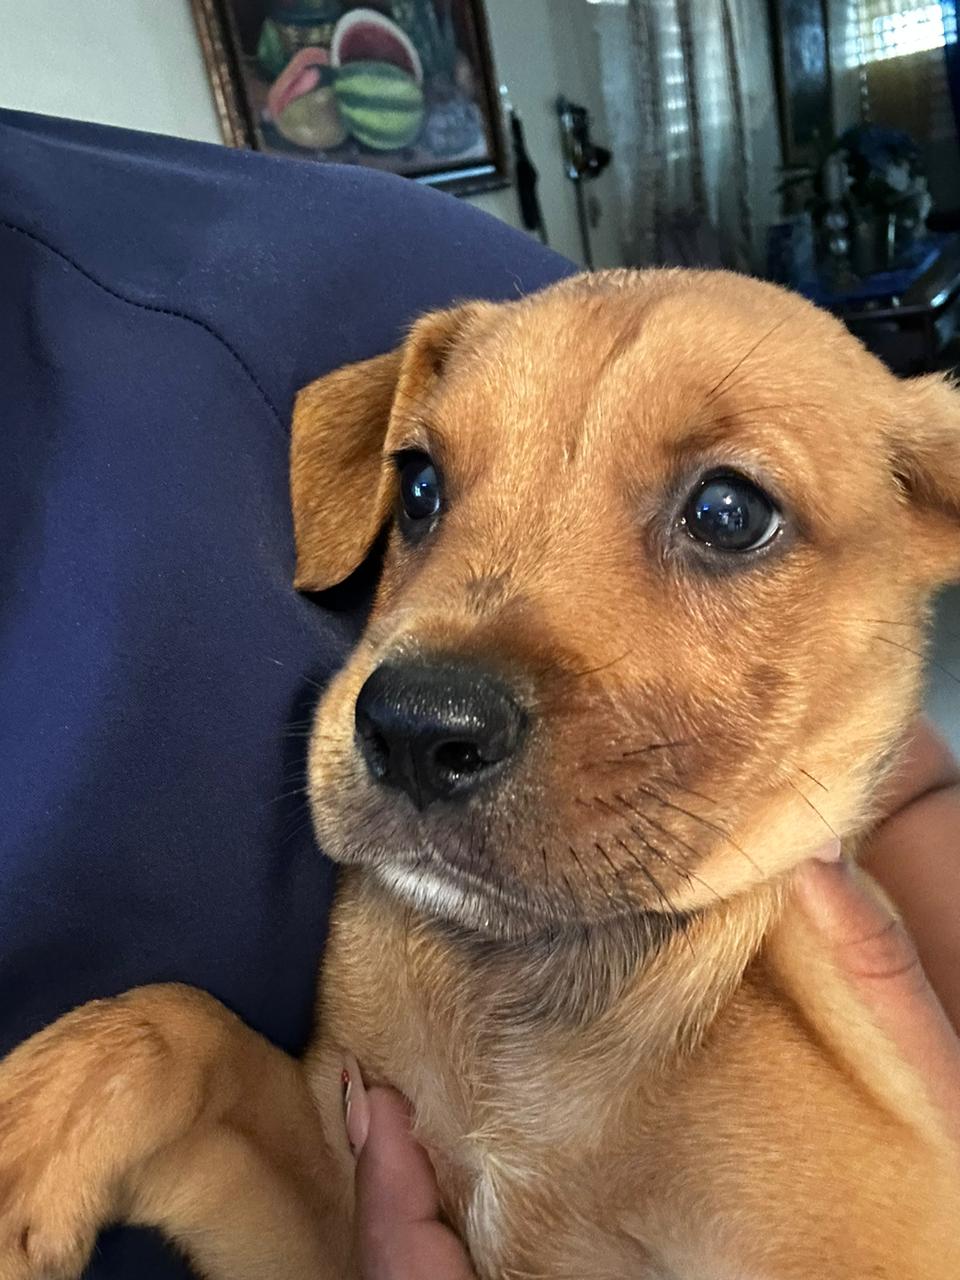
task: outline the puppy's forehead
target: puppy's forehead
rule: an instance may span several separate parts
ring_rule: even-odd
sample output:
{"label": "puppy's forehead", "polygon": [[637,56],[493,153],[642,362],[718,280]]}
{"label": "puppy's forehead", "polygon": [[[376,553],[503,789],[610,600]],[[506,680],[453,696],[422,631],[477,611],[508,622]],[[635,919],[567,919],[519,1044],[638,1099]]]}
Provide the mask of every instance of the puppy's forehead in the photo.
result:
{"label": "puppy's forehead", "polygon": [[479,329],[451,361],[443,393],[459,423],[474,436],[480,428],[491,447],[534,425],[541,449],[552,445],[565,456],[607,446],[612,433],[622,442],[653,450],[681,442],[698,431],[706,437],[751,439],[761,433],[818,437],[817,448],[824,449],[824,425],[831,426],[830,453],[849,441],[861,449],[865,438],[889,412],[896,382],[834,318],[778,287],[726,273],[610,273],[571,280],[526,300],[491,309]]}

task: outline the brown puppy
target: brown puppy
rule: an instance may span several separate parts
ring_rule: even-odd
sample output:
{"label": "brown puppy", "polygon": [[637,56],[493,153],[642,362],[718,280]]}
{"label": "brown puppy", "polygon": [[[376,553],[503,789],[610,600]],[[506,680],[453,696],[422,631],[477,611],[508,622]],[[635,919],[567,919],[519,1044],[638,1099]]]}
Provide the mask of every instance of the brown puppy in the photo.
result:
{"label": "brown puppy", "polygon": [[924,628],[932,590],[960,572],[960,399],[938,378],[898,383],[831,318],[774,287],[719,273],[619,272],[580,277],[510,306],[472,304],[421,320],[401,350],[329,375],[299,397],[292,463],[300,586],[319,589],[346,577],[393,518],[383,577],[365,638],[322,700],[311,748],[309,791],[319,836],[343,872],[319,1001],[318,1038],[302,1064],[283,1056],[202,993],[160,986],[84,1007],[25,1044],[0,1065],[0,1280],[78,1273],[99,1226],[116,1219],[160,1225],[215,1280],[350,1277],[351,1162],[342,1132],[339,1075],[344,1049],[411,1098],[448,1206],[484,1280],[945,1280],[960,1274],[960,1156],[919,1079],[878,1031],[792,910],[784,874],[839,832],[851,857],[871,822],[873,799],[917,702]]}

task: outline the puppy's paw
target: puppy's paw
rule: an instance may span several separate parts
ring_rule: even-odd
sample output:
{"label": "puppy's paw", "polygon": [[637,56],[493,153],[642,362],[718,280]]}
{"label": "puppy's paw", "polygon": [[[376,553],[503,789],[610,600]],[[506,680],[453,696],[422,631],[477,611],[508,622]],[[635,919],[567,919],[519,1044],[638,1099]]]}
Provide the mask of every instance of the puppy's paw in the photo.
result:
{"label": "puppy's paw", "polygon": [[13,1228],[13,1232],[0,1241],[0,1280],[74,1280],[82,1274],[89,1260],[97,1232],[84,1231],[80,1223],[62,1223],[63,1232],[52,1229],[50,1222],[43,1222],[38,1226],[26,1221],[21,1227],[14,1216],[3,1229]]}
{"label": "puppy's paw", "polygon": [[83,1101],[86,1091],[95,1107],[95,1092],[81,1072],[72,1083],[68,1073],[81,1067],[75,1052],[66,1052],[64,1061],[59,1060],[60,1037],[48,1032],[30,1041],[0,1065],[0,1280],[69,1280],[80,1275],[89,1256],[98,1227],[109,1218],[108,1187],[91,1149],[85,1152],[81,1132],[90,1132],[91,1118]]}
{"label": "puppy's paw", "polygon": [[115,999],[93,1002],[65,1016],[17,1048],[0,1063],[0,1280],[71,1280],[82,1273],[100,1228],[123,1218],[126,1179],[145,1159],[189,1128],[202,1105],[203,1091],[195,1073],[184,1069],[176,1041],[194,994],[179,988],[145,988]]}

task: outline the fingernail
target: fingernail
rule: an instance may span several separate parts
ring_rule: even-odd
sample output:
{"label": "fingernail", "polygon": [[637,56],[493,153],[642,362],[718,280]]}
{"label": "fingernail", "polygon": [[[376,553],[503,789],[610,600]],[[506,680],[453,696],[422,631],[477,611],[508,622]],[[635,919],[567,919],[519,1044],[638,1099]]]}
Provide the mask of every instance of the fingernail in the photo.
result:
{"label": "fingernail", "polygon": [[355,1058],[351,1055],[345,1053],[340,1077],[345,1130],[350,1149],[355,1158],[359,1156],[366,1141],[369,1128],[369,1104],[361,1073]]}
{"label": "fingernail", "polygon": [[794,883],[798,904],[814,927],[825,933],[832,933],[843,916],[848,894],[853,881],[849,865],[841,860],[832,862],[814,859],[801,865],[796,872]]}
{"label": "fingernail", "polygon": [[825,863],[835,863],[840,861],[842,854],[842,845],[839,837],[835,837],[823,845],[811,855],[814,861]]}

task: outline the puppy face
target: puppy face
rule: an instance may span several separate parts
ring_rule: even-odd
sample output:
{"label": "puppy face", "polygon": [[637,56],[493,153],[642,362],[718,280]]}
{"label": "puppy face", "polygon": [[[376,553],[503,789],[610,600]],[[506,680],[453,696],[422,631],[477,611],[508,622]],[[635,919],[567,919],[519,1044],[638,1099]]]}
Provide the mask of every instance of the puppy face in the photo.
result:
{"label": "puppy face", "polygon": [[928,595],[960,567],[960,416],[954,391],[937,380],[899,383],[831,318],[775,287],[721,273],[619,272],[580,277],[511,305],[473,304],[420,321],[402,350],[334,373],[300,394],[294,422],[293,477],[299,585],[319,590],[352,572],[386,523],[390,526],[382,579],[365,638],[321,701],[311,747],[308,788],[320,840],[335,860],[366,865],[399,896],[471,930],[514,939],[621,918],[688,913],[781,873],[831,838],[857,832],[868,818],[871,794],[915,705]]}

